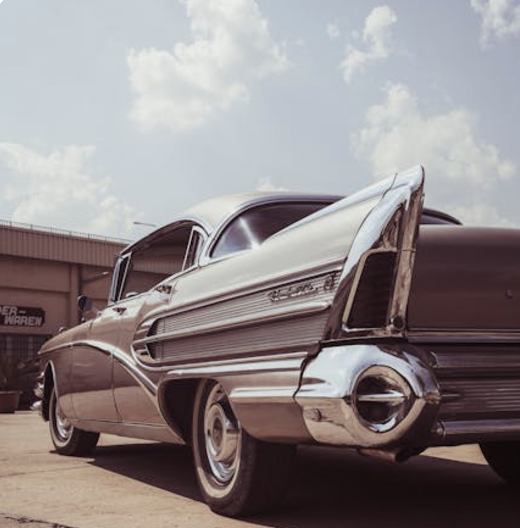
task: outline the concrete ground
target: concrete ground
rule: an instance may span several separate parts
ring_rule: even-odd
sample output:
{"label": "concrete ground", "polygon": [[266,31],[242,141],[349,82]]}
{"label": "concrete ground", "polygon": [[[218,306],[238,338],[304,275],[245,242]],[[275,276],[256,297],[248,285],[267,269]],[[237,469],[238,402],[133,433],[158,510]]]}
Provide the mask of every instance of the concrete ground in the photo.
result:
{"label": "concrete ground", "polygon": [[368,459],[344,450],[329,448],[305,448],[300,450],[290,492],[278,512],[241,521],[221,517],[212,513],[202,501],[195,481],[190,450],[181,447],[103,436],[93,458],[62,457],[53,452],[46,425],[35,412],[27,411],[10,415],[0,414],[0,528],[17,528],[25,524],[29,528],[98,528],[187,527],[227,528],[234,527],[319,528],[430,527],[485,528],[496,526],[506,528],[519,527],[520,509],[518,492],[505,486],[487,466],[476,446],[431,449],[426,454],[400,465]]}

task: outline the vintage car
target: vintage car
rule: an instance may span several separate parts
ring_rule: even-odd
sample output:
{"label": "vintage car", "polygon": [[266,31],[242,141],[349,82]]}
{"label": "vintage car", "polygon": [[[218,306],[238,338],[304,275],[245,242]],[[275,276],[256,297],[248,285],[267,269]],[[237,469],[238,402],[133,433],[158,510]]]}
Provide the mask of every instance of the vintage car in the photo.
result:
{"label": "vintage car", "polygon": [[[62,332],[44,345],[40,353],[41,377],[38,392],[56,451],[67,456],[92,453],[100,432],[192,446],[199,489],[212,510],[230,517],[268,510],[280,501],[289,479],[297,444],[331,445],[357,449],[362,454],[403,461],[428,447],[478,442],[493,469],[508,482],[520,482],[520,230],[466,227],[449,215],[423,208],[424,168],[415,167],[347,197],[282,193],[259,193],[215,199],[198,206],[125,249],[116,261],[108,306],[77,327]],[[82,310],[91,310],[89,299],[79,298]]]}

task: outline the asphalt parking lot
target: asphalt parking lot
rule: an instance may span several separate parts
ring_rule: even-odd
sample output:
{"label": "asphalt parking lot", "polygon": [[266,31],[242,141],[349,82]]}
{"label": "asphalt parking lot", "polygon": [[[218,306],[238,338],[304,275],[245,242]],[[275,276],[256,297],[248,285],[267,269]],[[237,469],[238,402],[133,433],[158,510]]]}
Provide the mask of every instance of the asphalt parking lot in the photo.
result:
{"label": "asphalt parking lot", "polygon": [[368,459],[344,450],[329,448],[305,448],[300,450],[290,493],[278,512],[241,521],[220,517],[212,513],[201,500],[194,477],[190,450],[181,447],[103,436],[93,458],[64,457],[54,454],[46,426],[35,412],[27,411],[10,415],[0,414],[0,528],[15,528],[25,524],[30,528],[71,528],[196,527],[222,528],[235,527],[318,528],[418,527],[518,527],[519,506],[518,491],[503,485],[487,466],[476,446],[430,450],[424,455],[400,465]]}

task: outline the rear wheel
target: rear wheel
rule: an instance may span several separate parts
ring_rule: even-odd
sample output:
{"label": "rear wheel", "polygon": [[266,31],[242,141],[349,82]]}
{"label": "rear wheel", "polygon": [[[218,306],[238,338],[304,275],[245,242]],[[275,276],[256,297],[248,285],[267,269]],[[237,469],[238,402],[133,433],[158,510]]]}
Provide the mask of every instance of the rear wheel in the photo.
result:
{"label": "rear wheel", "polygon": [[520,442],[516,441],[511,442],[484,442],[480,444],[481,451],[492,469],[502,478],[510,484],[520,486]]}
{"label": "rear wheel", "polygon": [[254,514],[271,509],[282,499],[289,480],[291,468],[295,453],[295,446],[275,444],[258,441],[243,430],[232,410],[226,395],[221,385],[211,380],[205,380],[200,383],[195,400],[193,423],[193,448],[197,480],[203,497],[213,511],[223,515],[235,517]]}
{"label": "rear wheel", "polygon": [[63,455],[76,456],[84,456],[90,454],[96,447],[99,437],[99,433],[88,432],[75,428],[65,416],[59,405],[55,388],[53,387],[51,391],[49,406],[49,424],[51,439],[57,452]]}

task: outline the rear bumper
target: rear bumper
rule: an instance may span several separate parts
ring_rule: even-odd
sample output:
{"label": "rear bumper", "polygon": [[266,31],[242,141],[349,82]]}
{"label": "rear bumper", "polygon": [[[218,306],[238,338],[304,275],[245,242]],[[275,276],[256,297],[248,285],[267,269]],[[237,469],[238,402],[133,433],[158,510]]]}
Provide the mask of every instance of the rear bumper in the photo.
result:
{"label": "rear bumper", "polygon": [[[412,452],[431,445],[454,445],[492,440],[499,441],[520,439],[520,345],[478,344],[422,345],[397,342],[393,344],[353,344],[325,348],[305,366],[300,387],[295,396],[310,435],[318,443],[394,452]],[[374,391],[367,395],[366,387],[360,398],[360,381],[370,373],[379,371],[394,372],[405,390]],[[362,405],[383,403],[383,407],[403,400],[402,395],[406,395],[407,403],[402,413],[385,423],[375,424],[364,419]]]}
{"label": "rear bumper", "polygon": [[516,418],[510,419],[461,420],[456,421],[438,420],[432,439],[432,445],[455,445],[478,442],[489,441],[501,441],[516,440],[520,439],[520,419]]}
{"label": "rear bumper", "polygon": [[[435,424],[441,398],[439,388],[432,370],[422,357],[422,351],[403,343],[394,345],[360,344],[331,347],[323,349],[318,356],[308,363],[304,370],[301,385],[296,395],[296,400],[302,410],[306,426],[317,443],[374,449],[403,449],[427,445]],[[374,394],[360,393],[360,382],[366,377],[383,373],[384,377],[399,380],[395,389],[374,390]],[[395,416],[385,416],[379,421],[367,421],[361,406],[367,402],[373,405],[376,413],[378,404],[382,410],[405,405]],[[402,402],[396,405],[392,401]]]}

